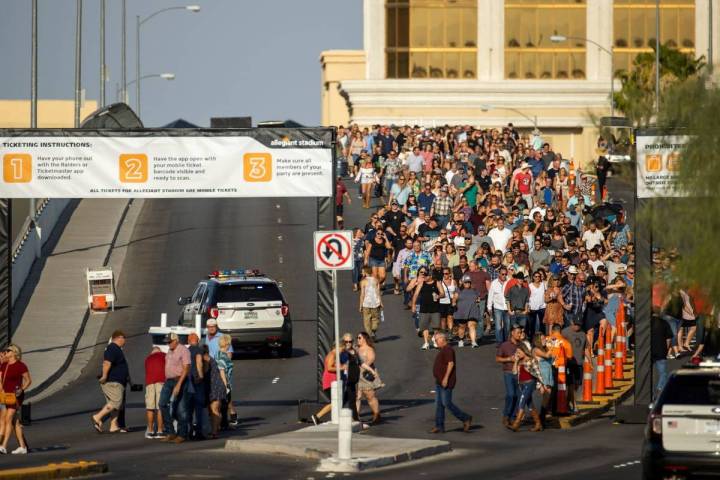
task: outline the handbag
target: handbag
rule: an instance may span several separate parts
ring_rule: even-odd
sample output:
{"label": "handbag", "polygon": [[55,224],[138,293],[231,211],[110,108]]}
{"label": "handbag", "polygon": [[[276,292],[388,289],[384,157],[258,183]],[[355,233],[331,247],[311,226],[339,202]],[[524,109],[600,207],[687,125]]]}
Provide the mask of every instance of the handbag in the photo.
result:
{"label": "handbag", "polygon": [[[0,383],[0,403],[6,406],[13,406],[17,405],[17,394],[10,392],[5,392],[2,386],[2,383]],[[5,377],[10,364],[6,364],[5,370],[4,370],[0,379],[1,382],[4,382]]]}

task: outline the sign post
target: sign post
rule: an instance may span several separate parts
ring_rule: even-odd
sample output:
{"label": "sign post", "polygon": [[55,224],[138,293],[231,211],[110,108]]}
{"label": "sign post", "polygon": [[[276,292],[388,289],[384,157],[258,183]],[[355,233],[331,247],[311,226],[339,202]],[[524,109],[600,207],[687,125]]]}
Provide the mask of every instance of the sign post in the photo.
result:
{"label": "sign post", "polygon": [[[335,394],[331,400],[332,406],[332,423],[336,424],[340,423],[343,393],[342,382],[340,372],[340,342],[339,313],[337,289],[337,270],[352,270],[354,266],[354,259],[352,245],[352,231],[342,230],[340,231],[315,231],[314,236],[314,261],[316,270],[330,270],[332,275],[333,303],[335,346],[335,360],[337,376]],[[342,426],[338,427],[338,457],[343,450],[341,441],[343,437],[342,432]]]}

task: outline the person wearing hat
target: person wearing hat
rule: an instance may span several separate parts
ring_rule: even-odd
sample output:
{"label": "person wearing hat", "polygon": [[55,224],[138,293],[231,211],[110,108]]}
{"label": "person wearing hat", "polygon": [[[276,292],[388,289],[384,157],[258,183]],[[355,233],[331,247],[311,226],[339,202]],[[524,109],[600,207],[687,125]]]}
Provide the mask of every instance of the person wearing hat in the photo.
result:
{"label": "person wearing hat", "polygon": [[112,335],[110,342],[106,348],[103,356],[102,371],[99,382],[106,401],[102,409],[91,417],[94,428],[99,432],[103,431],[103,423],[106,417],[111,416],[110,432],[120,432],[121,428],[118,423],[118,412],[123,407],[125,386],[129,377],[129,368],[122,349],[126,342],[125,334],[119,330],[115,330]]}
{"label": "person wearing hat", "polygon": [[[168,349],[165,360],[165,375],[166,379],[160,395],[160,407],[163,419],[165,437],[161,441],[176,443],[182,443],[187,440],[189,432],[188,427],[189,410],[188,399],[188,379],[190,374],[191,356],[189,349],[184,345],[180,343],[178,335],[173,332],[168,335]],[[177,420],[177,430],[174,424],[173,419]]]}
{"label": "person wearing hat", "polygon": [[449,195],[449,190],[447,185],[443,185],[440,190],[440,195],[434,199],[430,212],[431,217],[436,216],[438,223],[441,227],[446,227],[449,221],[454,202],[452,198]]}
{"label": "person wearing hat", "polygon": [[159,347],[155,346],[152,349],[150,354],[146,357],[144,362],[145,380],[145,397],[146,419],[147,424],[145,438],[149,439],[160,438],[164,438],[164,429],[162,416],[159,409],[160,396],[165,379],[165,354]]}
{"label": "person wearing hat", "polygon": [[465,333],[469,330],[470,344],[472,348],[478,348],[477,339],[477,328],[478,320],[483,318],[483,310],[482,305],[478,302],[479,298],[478,292],[472,288],[472,280],[471,276],[466,274],[461,278],[461,287],[455,294],[456,309],[454,319],[458,326],[458,347],[462,348],[465,344]]}

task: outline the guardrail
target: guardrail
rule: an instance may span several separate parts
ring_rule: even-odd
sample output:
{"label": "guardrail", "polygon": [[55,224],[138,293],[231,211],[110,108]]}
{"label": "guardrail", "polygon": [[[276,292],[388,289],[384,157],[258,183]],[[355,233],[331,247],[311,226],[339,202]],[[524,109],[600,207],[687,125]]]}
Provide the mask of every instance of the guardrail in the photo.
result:
{"label": "guardrail", "polygon": [[37,258],[42,247],[51,236],[62,214],[71,203],[71,199],[39,199],[36,212],[36,223],[40,230],[40,236],[31,218],[27,217],[21,229],[21,233],[13,243],[11,253],[12,257],[12,282],[11,303],[15,302],[28,277],[34,262]]}

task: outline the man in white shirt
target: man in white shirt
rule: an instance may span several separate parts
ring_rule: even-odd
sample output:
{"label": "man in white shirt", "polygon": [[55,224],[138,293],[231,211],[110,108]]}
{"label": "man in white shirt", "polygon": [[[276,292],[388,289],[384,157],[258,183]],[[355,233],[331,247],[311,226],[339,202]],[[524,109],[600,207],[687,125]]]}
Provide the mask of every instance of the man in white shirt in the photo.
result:
{"label": "man in white shirt", "polygon": [[508,244],[512,236],[512,231],[505,227],[505,221],[503,217],[498,217],[496,221],[496,227],[492,229],[488,232],[488,236],[492,239],[495,250],[500,250],[504,254],[508,249]]}
{"label": "man in white shirt", "polygon": [[413,152],[408,156],[407,163],[409,171],[414,172],[418,175],[418,179],[423,170],[424,159],[420,153],[420,148],[417,146],[413,148]]}
{"label": "man in white shirt", "polygon": [[604,240],[604,235],[601,231],[597,229],[595,222],[591,222],[589,226],[589,230],[585,231],[582,236],[582,240],[585,242],[586,250],[590,250],[597,246],[601,245]]}
{"label": "man in white shirt", "polygon": [[487,302],[487,309],[492,315],[494,320],[496,343],[498,345],[502,344],[506,338],[506,330],[509,330],[509,323],[510,319],[505,296],[505,288],[508,282],[508,270],[503,265],[500,269],[498,278],[491,282]]}

